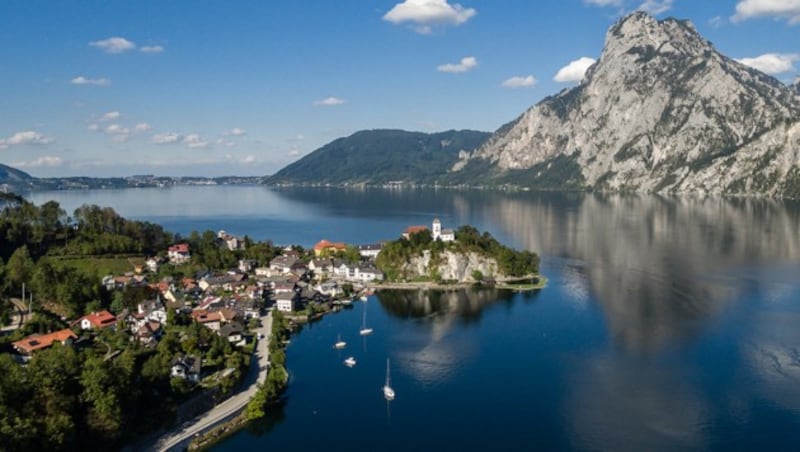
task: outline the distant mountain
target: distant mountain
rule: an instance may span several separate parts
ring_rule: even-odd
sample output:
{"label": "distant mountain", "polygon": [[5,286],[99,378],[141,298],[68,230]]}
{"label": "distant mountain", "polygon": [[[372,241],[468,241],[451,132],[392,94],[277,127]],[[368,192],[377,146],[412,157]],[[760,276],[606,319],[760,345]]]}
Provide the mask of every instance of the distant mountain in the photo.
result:
{"label": "distant mountain", "polygon": [[459,154],[474,150],[489,137],[489,133],[469,130],[449,131],[431,134],[398,130],[362,130],[344,138],[340,138],[314,151],[269,177],[265,178],[265,183],[272,185],[352,185],[356,184],[381,185],[394,182],[415,183],[434,183],[446,174],[447,170],[458,160]]}
{"label": "distant mountain", "polygon": [[25,172],[3,164],[0,164],[0,188],[4,187],[9,191],[19,191],[28,189],[36,182],[34,177]]}
{"label": "distant mountain", "polygon": [[722,55],[687,22],[670,18],[659,22],[641,11],[620,19],[607,33],[603,53],[578,85],[541,101],[510,123],[500,128],[485,144],[453,165],[447,179],[453,183],[509,184],[534,188],[709,194],[755,194],[800,197],[800,96],[797,85],[790,88],[773,78]]}
{"label": "distant mountain", "polygon": [[94,189],[140,188],[149,187],[165,187],[181,185],[253,185],[261,182],[262,177],[246,176],[202,177],[171,177],[147,175],[141,175],[125,177],[109,177],[105,178],[91,177],[60,177],[40,178],[34,177],[24,172],[6,165],[0,164],[0,191],[23,192],[39,190],[71,190]]}

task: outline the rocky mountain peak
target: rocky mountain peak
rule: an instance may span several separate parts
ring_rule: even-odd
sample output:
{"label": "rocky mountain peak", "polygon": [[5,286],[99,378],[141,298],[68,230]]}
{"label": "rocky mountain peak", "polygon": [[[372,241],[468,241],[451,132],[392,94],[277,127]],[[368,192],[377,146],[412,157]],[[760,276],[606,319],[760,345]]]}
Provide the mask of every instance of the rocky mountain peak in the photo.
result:
{"label": "rocky mountain peak", "polygon": [[[452,167],[453,172],[485,173],[488,165],[498,180],[531,187],[670,192],[694,191],[707,193],[748,192],[752,184],[727,171],[740,157],[737,151],[763,139],[775,129],[796,130],[787,125],[800,119],[800,98],[795,91],[773,78],[722,55],[698,33],[690,22],[674,19],[657,20],[643,12],[636,12],[621,19],[608,30],[602,54],[579,85],[543,100],[511,123],[500,128],[483,146]],[[769,179],[772,188],[788,174],[795,159],[786,157]],[[762,167],[770,163],[765,156],[756,159]],[[756,152],[778,152],[761,146]],[[769,143],[787,139],[777,136]],[[768,183],[761,181],[759,191]]]}
{"label": "rocky mountain peak", "polygon": [[614,55],[629,52],[633,49],[649,50],[649,52],[657,51],[676,52],[696,54],[711,48],[710,43],[703,39],[689,21],[682,21],[672,18],[659,21],[646,13],[639,11],[622,18],[607,31],[603,55],[607,59]]}

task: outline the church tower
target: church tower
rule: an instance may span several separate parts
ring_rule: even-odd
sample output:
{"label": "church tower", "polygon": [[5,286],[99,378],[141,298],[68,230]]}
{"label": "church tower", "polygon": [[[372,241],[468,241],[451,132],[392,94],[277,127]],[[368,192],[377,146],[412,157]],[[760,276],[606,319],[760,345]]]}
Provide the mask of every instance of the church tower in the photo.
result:
{"label": "church tower", "polygon": [[432,227],[432,237],[434,241],[440,239],[441,233],[441,224],[440,219],[436,218],[433,220]]}

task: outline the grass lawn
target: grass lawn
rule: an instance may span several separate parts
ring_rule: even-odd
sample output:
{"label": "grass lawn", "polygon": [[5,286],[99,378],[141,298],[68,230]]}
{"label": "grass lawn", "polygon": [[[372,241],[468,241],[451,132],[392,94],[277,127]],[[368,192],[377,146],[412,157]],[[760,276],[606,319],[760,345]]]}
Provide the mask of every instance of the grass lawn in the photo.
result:
{"label": "grass lawn", "polygon": [[87,274],[95,274],[99,276],[104,276],[110,274],[118,275],[134,271],[134,264],[142,264],[145,258],[140,256],[135,257],[49,257],[48,260],[54,267],[62,268],[71,267]]}

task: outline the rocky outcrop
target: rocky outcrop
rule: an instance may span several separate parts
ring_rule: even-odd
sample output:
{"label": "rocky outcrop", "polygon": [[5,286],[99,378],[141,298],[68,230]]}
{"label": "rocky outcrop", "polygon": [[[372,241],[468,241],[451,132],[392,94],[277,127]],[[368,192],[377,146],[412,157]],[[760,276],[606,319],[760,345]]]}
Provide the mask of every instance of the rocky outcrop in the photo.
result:
{"label": "rocky outcrop", "polygon": [[482,275],[496,277],[500,276],[497,260],[473,252],[467,253],[459,253],[451,251],[445,251],[434,257],[430,251],[424,251],[421,256],[411,258],[402,268],[407,278],[439,276],[444,280],[452,280],[462,282],[474,282],[473,273],[478,270]]}
{"label": "rocky outcrop", "polygon": [[494,182],[536,188],[562,188],[669,193],[800,195],[800,147],[797,140],[800,123],[800,97],[795,89],[721,54],[686,21],[671,19],[659,21],[640,11],[622,18],[608,31],[603,52],[579,85],[547,98],[496,132],[485,144],[473,152],[462,154],[462,160],[452,167],[452,178],[466,181],[478,174],[489,174]]}

